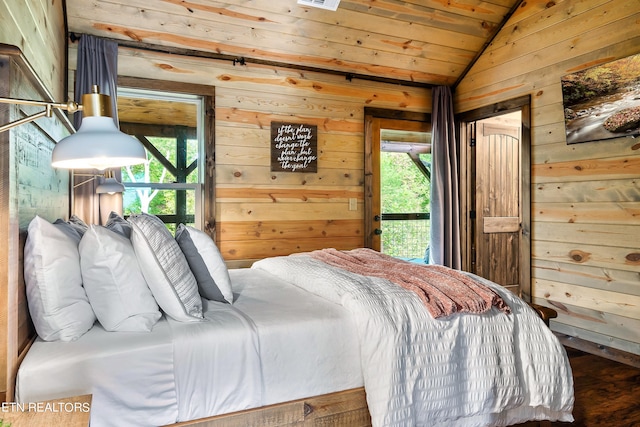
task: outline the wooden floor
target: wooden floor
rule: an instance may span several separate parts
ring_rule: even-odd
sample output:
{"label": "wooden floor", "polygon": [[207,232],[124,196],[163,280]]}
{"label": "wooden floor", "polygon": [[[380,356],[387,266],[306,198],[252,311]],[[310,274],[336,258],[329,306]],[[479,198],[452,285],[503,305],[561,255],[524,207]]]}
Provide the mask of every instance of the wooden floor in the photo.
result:
{"label": "wooden floor", "polygon": [[569,348],[567,350],[573,371],[574,379],[575,402],[573,414],[575,419],[573,423],[554,422],[550,424],[555,427],[568,426],[607,427],[640,427],[640,368],[627,365]]}

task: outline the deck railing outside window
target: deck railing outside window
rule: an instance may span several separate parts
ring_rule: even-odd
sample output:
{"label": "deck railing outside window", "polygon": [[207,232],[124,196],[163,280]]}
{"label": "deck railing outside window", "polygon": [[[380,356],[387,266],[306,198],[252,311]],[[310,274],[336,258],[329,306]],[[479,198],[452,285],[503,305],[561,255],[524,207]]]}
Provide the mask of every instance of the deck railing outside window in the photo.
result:
{"label": "deck railing outside window", "polygon": [[419,260],[424,258],[429,244],[430,228],[430,213],[382,213],[382,252],[388,255],[405,259]]}

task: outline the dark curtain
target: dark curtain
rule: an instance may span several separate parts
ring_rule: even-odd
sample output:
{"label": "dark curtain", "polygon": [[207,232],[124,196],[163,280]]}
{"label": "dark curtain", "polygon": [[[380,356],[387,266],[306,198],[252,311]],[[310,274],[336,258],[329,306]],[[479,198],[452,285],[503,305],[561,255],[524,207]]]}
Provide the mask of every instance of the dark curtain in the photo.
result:
{"label": "dark curtain", "polygon": [[[98,85],[100,93],[111,96],[113,118],[116,126],[119,126],[117,111],[117,70],[118,48],[117,43],[89,35],[83,34],[79,41],[77,59],[77,65],[74,96],[77,103],[81,103],[82,94],[91,93],[93,85]],[[76,170],[74,177],[73,203],[72,212],[89,224],[104,224],[111,210],[122,214],[122,193],[112,195],[106,194],[96,194],[95,189],[103,180],[104,171],[90,170]],[[74,117],[74,126],[79,129],[82,118],[82,112],[75,112]],[[119,169],[113,169],[116,180],[121,181],[121,173]],[[86,175],[98,175],[93,181]]]}
{"label": "dark curtain", "polygon": [[433,87],[432,96],[433,100],[432,115],[432,163],[431,196],[430,263],[442,265],[457,269],[461,269],[460,232],[458,170],[458,150],[455,135],[452,93],[450,87]]}

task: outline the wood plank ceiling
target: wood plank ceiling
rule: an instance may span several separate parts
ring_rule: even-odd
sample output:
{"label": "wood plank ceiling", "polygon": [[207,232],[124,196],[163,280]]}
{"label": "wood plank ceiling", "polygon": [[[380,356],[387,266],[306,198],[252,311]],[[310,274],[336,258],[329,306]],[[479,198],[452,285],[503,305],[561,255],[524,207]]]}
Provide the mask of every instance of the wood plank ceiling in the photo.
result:
{"label": "wood plank ceiling", "polygon": [[345,74],[348,78],[363,78],[421,86],[440,85],[455,85],[522,0],[342,0],[336,12],[296,4],[296,0],[230,0],[224,1],[202,0],[66,0],[69,33],[85,33],[118,40],[121,45],[144,47],[177,52],[198,56],[285,65],[297,68]]}

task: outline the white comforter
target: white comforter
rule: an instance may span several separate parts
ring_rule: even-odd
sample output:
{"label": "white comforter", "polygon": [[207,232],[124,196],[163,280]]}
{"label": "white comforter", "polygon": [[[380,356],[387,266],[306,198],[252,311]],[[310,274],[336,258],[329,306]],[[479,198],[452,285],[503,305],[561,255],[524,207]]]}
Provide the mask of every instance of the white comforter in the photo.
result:
{"label": "white comforter", "polygon": [[494,308],[483,315],[460,314],[436,320],[430,316],[416,295],[386,280],[357,275],[328,265],[304,255],[264,259],[254,264],[253,268],[265,270],[285,280],[347,308],[355,318],[360,341],[362,370],[369,408],[374,426],[503,426],[535,419],[572,421],[573,381],[569,363],[563,348],[537,315],[521,300],[499,286],[480,279],[498,291],[512,309],[512,314],[507,315]]}

